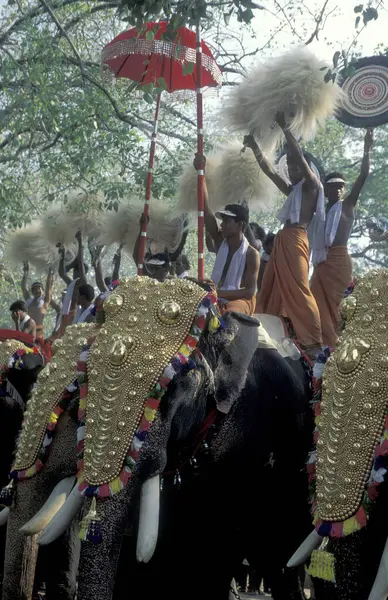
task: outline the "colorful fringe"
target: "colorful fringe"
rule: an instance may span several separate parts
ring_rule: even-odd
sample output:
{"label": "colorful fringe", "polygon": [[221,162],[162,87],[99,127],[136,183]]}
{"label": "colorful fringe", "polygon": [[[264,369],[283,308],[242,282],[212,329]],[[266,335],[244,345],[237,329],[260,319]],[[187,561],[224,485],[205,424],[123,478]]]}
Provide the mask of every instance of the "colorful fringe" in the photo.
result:
{"label": "colorful fringe", "polygon": [[52,441],[59,417],[68,407],[72,399],[74,394],[79,388],[79,386],[85,378],[85,364],[80,360],[77,364],[77,377],[71,385],[64,388],[62,395],[59,401],[52,411],[49,417],[44,438],[35,463],[27,469],[21,471],[11,470],[10,476],[12,479],[21,480],[27,479],[32,477],[41,471],[46,463]]}
{"label": "colorful fringe", "polygon": [[83,496],[104,498],[116,494],[126,486],[132,475],[142,447],[147,437],[148,431],[154,419],[161,400],[173,378],[184,369],[188,371],[195,368],[195,363],[189,358],[196,348],[205,327],[208,313],[211,312],[213,316],[210,320],[212,332],[222,327],[222,322],[218,316],[217,297],[209,292],[202,301],[198,309],[190,331],[177,353],[166,367],[158,382],[145,399],[143,415],[124,462],[122,471],[118,477],[108,483],[98,486],[91,486],[85,480],[83,472],[83,457],[85,426],[85,417],[87,390],[87,381],[81,386],[80,393],[79,428],[77,449],[78,453],[78,488]]}

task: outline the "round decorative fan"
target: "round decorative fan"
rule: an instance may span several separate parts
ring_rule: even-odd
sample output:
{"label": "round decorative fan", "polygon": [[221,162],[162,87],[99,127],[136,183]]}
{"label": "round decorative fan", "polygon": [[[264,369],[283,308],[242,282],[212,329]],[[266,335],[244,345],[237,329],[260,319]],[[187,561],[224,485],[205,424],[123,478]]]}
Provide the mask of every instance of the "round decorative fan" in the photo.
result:
{"label": "round decorative fan", "polygon": [[388,122],[388,56],[377,56],[360,59],[355,65],[356,72],[352,76],[344,78],[341,85],[345,94],[345,98],[341,108],[337,115],[338,120],[347,125],[359,128],[375,127],[384,124]]}

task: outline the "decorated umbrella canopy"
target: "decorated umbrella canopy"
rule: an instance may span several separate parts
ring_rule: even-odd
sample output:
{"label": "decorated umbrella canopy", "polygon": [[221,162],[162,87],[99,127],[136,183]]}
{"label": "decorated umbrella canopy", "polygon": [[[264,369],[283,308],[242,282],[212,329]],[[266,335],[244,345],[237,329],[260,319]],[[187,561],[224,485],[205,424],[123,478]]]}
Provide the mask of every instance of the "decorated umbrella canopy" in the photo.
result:
{"label": "decorated umbrella canopy", "polygon": [[[102,50],[102,64],[112,70],[116,77],[124,77],[139,82],[143,88],[152,83],[159,92],[156,97],[156,105],[148,169],[144,210],[144,215],[148,218],[158,120],[161,92],[165,90],[171,93],[180,90],[194,90],[197,95],[197,152],[203,155],[203,121],[202,88],[220,86],[222,78],[221,73],[209,48],[200,38],[199,23],[195,33],[183,26],[173,31],[169,30],[167,22],[148,22],[140,29],[134,28],[120,34]],[[204,279],[204,172],[201,168],[198,173],[198,279]],[[138,274],[142,275],[147,231],[147,219],[143,219],[138,263]]]}
{"label": "decorated umbrella canopy", "polygon": [[388,56],[376,56],[361,59],[354,64],[354,70],[353,74],[344,78],[342,84],[342,88],[345,93],[345,97],[341,109],[337,115],[338,120],[347,125],[359,128],[375,127],[384,124],[388,122]]}

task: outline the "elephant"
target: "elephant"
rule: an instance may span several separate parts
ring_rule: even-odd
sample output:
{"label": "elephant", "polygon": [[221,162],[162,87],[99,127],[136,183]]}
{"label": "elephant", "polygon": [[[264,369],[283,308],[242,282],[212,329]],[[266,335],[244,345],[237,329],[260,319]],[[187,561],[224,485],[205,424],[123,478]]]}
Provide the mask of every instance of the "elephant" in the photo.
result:
{"label": "elephant", "polygon": [[352,294],[342,301],[340,308],[343,325],[343,331],[336,349],[327,361],[323,374],[321,397],[315,407],[317,426],[316,436],[317,444],[310,463],[312,482],[312,504],[315,527],[289,561],[289,565],[295,566],[306,561],[313,577],[317,600],[384,600],[388,595],[388,573],[387,569],[388,537],[387,503],[388,499],[388,428],[386,393],[388,382],[387,329],[384,312],[388,296],[388,271],[383,269],[370,272],[357,280]]}
{"label": "elephant", "polygon": [[[0,386],[0,488],[7,484],[8,478],[16,443],[16,438],[21,426],[24,410],[33,385],[36,383],[37,377],[45,362],[45,358],[37,348],[25,345],[25,336],[19,335],[17,331],[0,330],[0,363],[1,367]],[[4,558],[5,537],[4,529],[0,529],[0,582],[2,578],[2,569]]]}
{"label": "elephant", "polygon": [[[283,468],[287,452],[291,458],[290,474],[301,482],[301,495],[306,503],[306,485],[300,473],[312,432],[308,424],[309,382],[300,362],[283,358],[275,348],[258,348],[259,320],[233,314],[219,316],[216,297],[206,286],[184,279],[170,280],[160,283],[148,278],[125,278],[104,303],[101,328],[92,324],[87,343],[84,336],[77,375],[68,354],[78,349],[71,331],[62,343],[63,362],[58,357],[58,368],[42,375],[19,443],[13,475],[17,479],[15,504],[9,515],[3,600],[29,600],[38,544],[48,548],[62,536],[69,536],[77,526],[77,515],[83,510],[80,532],[82,539],[78,577],[78,596],[84,600],[109,600],[113,595],[124,530],[129,522],[136,534],[135,555],[144,571],[153,564],[164,564],[160,557],[164,544],[179,535],[179,512],[191,499],[187,487],[172,527],[160,518],[160,475],[177,462],[189,440],[197,433],[212,409],[222,424],[213,448],[210,471],[225,486],[228,465],[236,467],[245,461],[245,452],[251,452],[250,463],[241,470],[244,475],[258,467],[260,477],[271,460]],[[58,405],[62,410],[48,446],[28,445],[29,433],[35,428],[47,437],[47,414],[58,413]],[[246,540],[233,548],[235,556],[219,581],[228,594],[234,564],[245,550]],[[274,430],[278,406],[285,410],[278,443]],[[198,497],[204,508],[203,485],[211,475],[205,474],[191,498]],[[292,548],[297,546],[305,527],[295,525],[292,529]],[[189,553],[197,544],[197,534],[191,527],[187,541]],[[72,599],[76,590],[69,583],[61,598]],[[76,563],[77,555],[68,552],[69,573]],[[216,511],[220,492],[214,487],[211,497]],[[238,519],[233,525],[234,540],[241,525]],[[157,548],[159,520],[161,524],[161,550]],[[28,542],[33,549],[22,566]],[[64,397],[59,394],[61,381],[67,385]],[[39,417],[38,407],[46,403],[47,411]],[[300,435],[303,441],[292,444],[293,435]],[[264,437],[263,444],[257,448],[257,434]],[[116,583],[115,598],[120,592],[120,584]],[[250,529],[242,519],[247,536]],[[170,593],[182,593],[179,586]],[[245,434],[249,443],[244,447]]]}

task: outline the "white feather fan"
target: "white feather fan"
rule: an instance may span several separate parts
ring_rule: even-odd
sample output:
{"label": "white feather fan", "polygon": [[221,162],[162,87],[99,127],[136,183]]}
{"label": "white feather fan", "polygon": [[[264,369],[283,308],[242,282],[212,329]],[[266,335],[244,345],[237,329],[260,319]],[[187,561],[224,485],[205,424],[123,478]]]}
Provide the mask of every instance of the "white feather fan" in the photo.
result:
{"label": "white feather fan", "polygon": [[[247,148],[242,152],[242,142],[234,141],[221,148],[216,154],[208,156],[206,166],[206,181],[208,190],[210,207],[215,211],[223,208],[225,204],[247,202],[251,209],[269,207],[277,192],[275,186],[261,170],[251,149]],[[197,211],[197,174],[192,165],[187,165],[181,177],[180,186],[179,208],[191,211]]]}
{"label": "white feather fan", "polygon": [[[117,212],[113,211],[107,212],[104,216],[101,228],[101,233],[98,239],[99,244],[104,245],[121,244],[126,253],[132,256],[135,243],[140,231],[139,221],[144,208],[144,202],[137,198],[133,198],[120,204]],[[171,206],[160,200],[155,199],[151,199],[149,207],[150,213],[150,218],[146,237],[162,249],[166,248],[172,253],[177,247],[182,239],[184,219],[184,215],[172,215]]]}
{"label": "white feather fan", "polygon": [[[44,236],[41,221],[34,221],[21,229],[15,230],[9,234],[6,252],[10,260],[15,263],[21,263],[28,260],[38,271],[45,271],[50,267],[54,269],[58,267],[59,261],[58,247],[48,242]],[[66,263],[70,263],[76,257],[75,246],[74,244],[67,250]]]}
{"label": "white feather fan", "polygon": [[47,240],[54,245],[60,243],[67,247],[73,243],[77,232],[81,231],[85,238],[94,238],[99,234],[103,215],[102,207],[104,202],[104,197],[97,194],[91,195],[84,192],[73,191],[67,195],[67,203],[56,204],[43,216],[42,221],[43,230]]}
{"label": "white feather fan", "polygon": [[[190,212],[197,210],[197,173],[193,165],[192,159],[185,167],[179,181],[179,199],[178,206],[179,210]],[[217,189],[216,172],[221,159],[220,153],[207,156],[206,169],[206,180],[209,197],[210,206],[215,210],[220,207],[216,203]]]}
{"label": "white feather fan", "polygon": [[221,159],[216,170],[215,176],[217,188],[216,196],[217,208],[221,208],[228,204],[246,201],[251,209],[264,209],[269,207],[277,194],[277,190],[273,183],[261,170],[251,149],[247,148],[241,153],[242,146],[241,142],[233,142],[222,149],[220,155]]}
{"label": "white feather fan", "polygon": [[341,102],[342,91],[338,84],[324,81],[326,63],[321,61],[306,47],[297,47],[280,56],[265,59],[237,86],[232,90],[223,109],[227,123],[235,130],[255,135],[260,142],[263,150],[267,152],[274,149],[282,143],[284,137],[279,125],[274,125],[277,112],[281,111],[285,113],[288,126],[294,135],[307,140],[312,138],[317,128],[317,124],[333,114]]}

